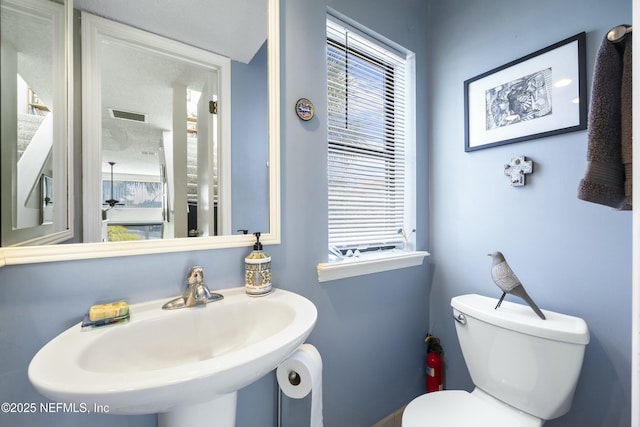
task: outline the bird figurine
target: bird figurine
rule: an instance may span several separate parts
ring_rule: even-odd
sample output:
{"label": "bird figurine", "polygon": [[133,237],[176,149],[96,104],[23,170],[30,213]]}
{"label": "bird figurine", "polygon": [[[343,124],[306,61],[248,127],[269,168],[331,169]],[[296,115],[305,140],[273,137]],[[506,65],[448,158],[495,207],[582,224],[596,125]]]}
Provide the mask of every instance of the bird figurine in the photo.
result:
{"label": "bird figurine", "polygon": [[492,257],[492,262],[491,275],[494,283],[504,292],[495,308],[496,309],[500,306],[507,293],[515,295],[523,299],[542,320],[546,319],[543,313],[529,296],[518,278],[508,264],[501,252],[497,251],[488,255]]}

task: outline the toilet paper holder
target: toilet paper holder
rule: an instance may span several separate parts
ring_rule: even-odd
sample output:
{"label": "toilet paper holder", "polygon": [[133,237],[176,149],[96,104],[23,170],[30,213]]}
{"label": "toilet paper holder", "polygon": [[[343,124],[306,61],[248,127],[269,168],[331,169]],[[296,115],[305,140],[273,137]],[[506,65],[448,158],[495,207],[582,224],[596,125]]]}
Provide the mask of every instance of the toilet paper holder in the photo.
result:
{"label": "toilet paper holder", "polygon": [[[281,388],[277,386],[277,426],[282,427],[282,392]],[[301,377],[297,372],[293,370],[289,372],[287,377],[290,384],[294,386],[298,386],[301,382]]]}
{"label": "toilet paper holder", "polygon": [[300,376],[297,372],[293,371],[291,371],[288,375],[288,380],[290,384],[294,386],[298,386],[301,382],[301,380]]}
{"label": "toilet paper holder", "polygon": [[318,351],[312,344],[301,344],[297,350],[277,367],[276,372],[276,383],[278,392],[277,397],[277,426],[282,427],[283,403],[283,396],[285,395],[292,399],[302,399],[309,396],[311,401],[310,420],[309,427],[323,427],[322,412],[322,359]]}

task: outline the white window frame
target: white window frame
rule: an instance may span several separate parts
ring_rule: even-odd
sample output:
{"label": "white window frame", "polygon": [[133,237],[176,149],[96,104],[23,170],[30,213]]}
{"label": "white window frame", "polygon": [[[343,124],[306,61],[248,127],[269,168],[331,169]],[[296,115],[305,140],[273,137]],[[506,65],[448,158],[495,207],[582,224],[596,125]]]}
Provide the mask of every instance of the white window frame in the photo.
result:
{"label": "white window frame", "polygon": [[411,231],[415,229],[416,217],[416,163],[415,148],[416,142],[415,127],[415,55],[411,52],[339,14],[330,10],[327,16],[327,25],[328,33],[346,33],[350,39],[356,41],[359,47],[370,46],[372,56],[404,60],[404,73],[405,91],[404,100],[405,106],[404,135],[404,218],[401,226],[407,235],[406,240],[400,232],[389,240],[389,244],[382,244],[380,249],[373,251],[365,251],[366,244],[362,247],[363,251],[344,253],[337,252],[335,247],[331,248],[328,262],[318,264],[317,269],[318,278],[320,282],[408,267],[422,264],[424,257],[429,255],[426,251],[415,251],[415,235]]}

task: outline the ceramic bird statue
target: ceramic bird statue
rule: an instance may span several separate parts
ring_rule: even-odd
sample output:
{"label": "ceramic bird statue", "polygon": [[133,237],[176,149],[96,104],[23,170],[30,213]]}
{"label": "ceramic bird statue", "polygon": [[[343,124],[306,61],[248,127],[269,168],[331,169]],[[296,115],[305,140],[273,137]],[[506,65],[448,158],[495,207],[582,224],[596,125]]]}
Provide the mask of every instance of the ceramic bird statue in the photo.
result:
{"label": "ceramic bird statue", "polygon": [[487,255],[492,256],[492,262],[491,275],[494,283],[504,292],[495,308],[498,309],[507,293],[520,297],[529,305],[540,318],[546,319],[544,315],[527,293],[520,281],[507,263],[502,253],[498,251]]}

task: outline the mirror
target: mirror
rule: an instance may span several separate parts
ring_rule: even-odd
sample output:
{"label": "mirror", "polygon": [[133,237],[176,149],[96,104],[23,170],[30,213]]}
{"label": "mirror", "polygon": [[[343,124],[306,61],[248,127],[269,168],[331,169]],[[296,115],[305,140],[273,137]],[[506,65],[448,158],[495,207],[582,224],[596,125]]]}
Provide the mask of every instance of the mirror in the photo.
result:
{"label": "mirror", "polygon": [[[193,250],[228,247],[249,246],[253,240],[253,235],[223,234],[212,237],[188,238],[175,238],[170,240],[128,241],[104,243],[89,243],[60,245],[53,248],[49,246],[1,249],[5,259],[0,259],[0,263],[9,264],[85,258]],[[266,53],[268,60],[268,106],[267,111],[268,145],[266,173],[268,177],[268,187],[261,190],[268,198],[268,218],[263,219],[269,229],[261,237],[265,244],[275,244],[280,242],[279,217],[279,54],[278,0],[268,0],[268,35]],[[154,10],[151,21],[158,22],[162,28],[162,20],[156,16],[161,11],[170,10],[169,6],[160,8],[155,1],[153,7],[145,9],[141,2],[94,2],[109,8],[115,3],[126,5],[134,5],[134,10],[128,15],[132,20],[137,15],[150,15],[149,11]],[[231,120],[238,120],[241,126],[248,129],[251,118],[237,114]],[[185,27],[179,25],[172,30],[190,35],[203,31],[192,31],[193,25]],[[106,208],[101,204],[110,199],[99,194],[100,204],[97,211],[100,215]],[[214,37],[205,31],[213,31],[213,25],[204,25],[205,32],[204,39],[209,40]],[[232,217],[236,201],[234,188],[231,194]],[[180,14],[167,17],[171,23],[177,15],[197,16],[198,13]],[[84,162],[83,169],[92,167],[99,168],[102,176],[102,167]],[[242,160],[241,154],[236,156],[235,147],[231,147],[232,156]],[[222,163],[220,169],[234,169],[231,165]],[[181,39],[195,46],[198,40]],[[229,227],[230,233],[236,232],[233,221]],[[242,26],[233,24],[229,26],[243,30]],[[114,176],[117,172],[118,163],[114,163]],[[245,9],[252,10],[250,5],[244,4]],[[87,192],[83,190],[83,196],[87,197]],[[236,40],[242,40],[242,36],[238,36]],[[176,34],[169,34],[177,39]],[[112,160],[104,159],[107,163]],[[212,2],[202,2],[208,4]]]}
{"label": "mirror", "polygon": [[1,225],[0,234],[1,246],[47,244],[61,242],[72,237],[70,212],[67,190],[70,181],[67,169],[69,151],[67,119],[67,74],[70,54],[65,48],[65,40],[71,35],[71,25],[66,21],[65,6],[49,0],[0,0],[1,59],[0,63],[1,123],[1,188],[2,200],[0,212]]}
{"label": "mirror", "polygon": [[[107,10],[99,9],[105,2],[93,0],[76,0],[77,7],[108,13],[115,21],[82,12],[83,136],[84,167],[83,172],[83,242],[95,242],[128,239],[162,239],[233,234],[243,229],[250,233],[268,231],[267,106],[267,6],[265,0],[249,0],[226,5],[222,14],[214,12],[224,5],[208,2],[209,9],[199,10],[197,15],[207,17],[207,32],[221,32],[219,19],[235,22],[234,31],[243,28],[243,35],[230,35],[209,48],[225,52],[224,56],[155,34],[157,23],[136,15],[143,2],[110,2]],[[135,22],[138,29],[118,22],[127,20]],[[179,24],[198,26],[189,15],[189,21]],[[178,7],[171,1],[167,6]]]}

